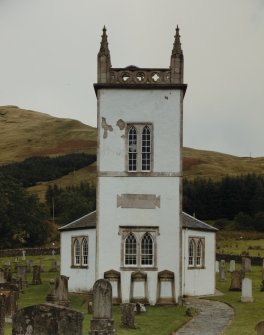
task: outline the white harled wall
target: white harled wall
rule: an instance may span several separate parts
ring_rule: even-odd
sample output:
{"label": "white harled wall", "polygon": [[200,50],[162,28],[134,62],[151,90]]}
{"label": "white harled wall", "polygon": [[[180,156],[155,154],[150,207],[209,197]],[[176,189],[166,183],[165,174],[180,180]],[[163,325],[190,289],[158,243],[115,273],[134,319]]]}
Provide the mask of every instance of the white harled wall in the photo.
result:
{"label": "white harled wall", "polygon": [[[211,295],[215,294],[215,232],[193,230],[183,229],[183,251],[184,249],[183,258],[183,294],[188,296]],[[198,237],[205,238],[205,264],[204,268],[188,268],[188,241],[190,237]]]}
{"label": "white harled wall", "polygon": [[[129,301],[131,271],[121,269],[121,244],[122,238],[119,234],[119,226],[159,226],[159,233],[157,240],[157,270],[147,271],[148,283],[148,297],[151,304],[156,304],[157,284],[158,271],[168,270],[174,272],[176,298],[181,295],[180,288],[180,182],[179,177],[181,166],[180,148],[181,142],[180,138],[181,130],[181,95],[179,90],[123,89],[99,89],[98,94],[98,141],[100,150],[98,156],[97,215],[97,267],[96,278],[103,278],[105,272],[112,269],[121,272],[121,278],[122,298],[123,302]],[[151,123],[153,127],[153,167],[152,171],[155,176],[136,176],[131,173],[126,177],[126,146],[125,129],[121,129],[117,126],[123,123]],[[160,208],[151,209],[117,208],[117,196],[123,194],[153,194],[160,197]],[[105,123],[108,129],[112,126],[112,131],[106,130]],[[102,128],[102,118],[106,119]]]}
{"label": "white harled wall", "polygon": [[[69,277],[68,284],[68,288],[70,292],[84,292],[92,288],[95,281],[95,256],[96,244],[95,246],[96,238],[96,229],[85,229],[64,231],[62,231],[60,235],[61,237],[61,257],[61,269],[60,274],[64,275]],[[88,236],[88,268],[81,268],[71,267],[72,262],[71,255],[71,241],[72,237],[76,237],[78,236]]]}

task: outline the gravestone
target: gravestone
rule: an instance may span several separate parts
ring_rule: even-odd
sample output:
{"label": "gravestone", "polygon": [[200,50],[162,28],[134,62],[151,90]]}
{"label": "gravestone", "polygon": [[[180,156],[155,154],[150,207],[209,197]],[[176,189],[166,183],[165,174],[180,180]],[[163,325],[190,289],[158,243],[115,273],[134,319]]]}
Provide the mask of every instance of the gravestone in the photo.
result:
{"label": "gravestone", "polygon": [[46,301],[54,304],[65,306],[69,306],[68,291],[68,279],[70,278],[62,275],[58,277],[57,277],[54,283],[51,279],[50,284],[50,290],[47,296]]}
{"label": "gravestone", "polygon": [[50,267],[49,272],[57,272],[58,270],[57,265],[57,261],[54,259],[52,259],[51,269]]}
{"label": "gravestone", "polygon": [[220,267],[224,267],[225,269],[225,260],[223,259],[221,260],[220,261]]}
{"label": "gravestone", "polygon": [[4,335],[5,319],[5,301],[4,297],[0,294],[0,335]]}
{"label": "gravestone", "polygon": [[26,265],[22,265],[21,264],[17,265],[17,274],[18,278],[21,278],[22,284],[22,289],[26,288],[28,285],[26,277],[26,272],[27,268]]}
{"label": "gravestone", "polygon": [[6,281],[7,282],[11,282],[12,280],[12,272],[10,267],[8,266],[9,267],[4,267],[4,277]]}
{"label": "gravestone", "polygon": [[231,273],[231,282],[229,290],[232,291],[241,291],[242,281],[242,273],[239,271],[234,271],[232,272]]}
{"label": "gravestone", "polygon": [[231,274],[234,270],[235,272],[235,260],[230,260],[229,269],[229,270]]}
{"label": "gravestone", "polygon": [[220,279],[221,281],[225,281],[226,280],[225,269],[225,263],[222,263],[222,260],[220,263]]}
{"label": "gravestone", "polygon": [[104,279],[100,279],[95,282],[93,289],[93,317],[90,323],[90,328],[89,335],[115,335],[114,322],[112,318],[112,288],[110,282]]}
{"label": "gravestone", "polygon": [[34,265],[33,268],[33,274],[32,283],[30,284],[35,285],[40,285],[42,283],[40,273],[40,266],[36,265]]}
{"label": "gravestone", "polygon": [[218,273],[219,273],[219,261],[216,261],[215,266],[215,272]]}
{"label": "gravestone", "polygon": [[5,277],[4,270],[2,269],[0,269],[0,284],[3,283],[5,283],[6,282]]}
{"label": "gravestone", "polygon": [[251,259],[247,257],[242,257],[242,269],[246,272],[251,272]]}
{"label": "gravestone", "polygon": [[263,321],[259,321],[255,327],[255,328],[257,335],[264,335],[264,321],[262,320]]}
{"label": "gravestone", "polygon": [[0,290],[0,295],[4,298],[5,308],[5,319],[9,321],[10,321],[17,310],[17,295],[15,291],[9,290]]}
{"label": "gravestone", "polygon": [[121,323],[122,327],[134,329],[136,328],[135,325],[135,314],[134,309],[135,311],[135,304],[131,303],[124,303],[126,304],[121,304]]}
{"label": "gravestone", "polygon": [[22,250],[22,260],[25,261],[26,259],[26,251],[24,250]]}
{"label": "gravestone", "polygon": [[38,335],[82,335],[82,329],[83,315],[81,312],[72,310],[68,308],[51,304],[40,304],[38,305],[28,306],[17,311],[13,317],[12,328],[12,335],[27,335],[31,334]]}
{"label": "gravestone", "polygon": [[241,302],[253,302],[252,291],[252,280],[248,278],[244,278],[242,281],[242,291]]}
{"label": "gravestone", "polygon": [[32,260],[28,260],[27,258],[26,263],[26,271],[27,273],[31,273],[32,272],[33,262]]}

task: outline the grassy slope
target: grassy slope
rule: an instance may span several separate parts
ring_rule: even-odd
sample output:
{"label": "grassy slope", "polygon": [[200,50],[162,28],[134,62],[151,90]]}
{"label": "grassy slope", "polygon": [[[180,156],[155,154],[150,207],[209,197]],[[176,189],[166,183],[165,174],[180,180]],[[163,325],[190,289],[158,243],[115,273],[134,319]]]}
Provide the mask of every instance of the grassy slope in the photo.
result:
{"label": "grassy slope", "polygon": [[[44,155],[55,156],[64,154],[77,152],[96,153],[96,136],[97,132],[96,128],[91,127],[75,120],[56,118],[47,114],[21,109],[15,106],[4,106],[0,108],[0,164],[5,164],[11,162],[20,161],[28,157],[39,155]],[[260,158],[239,157],[211,151],[198,150],[189,148],[183,148],[183,162],[184,176],[190,179],[197,177],[211,178],[215,180],[227,175],[237,175],[250,173],[263,174],[264,168],[264,157]],[[76,171],[74,175],[70,174],[52,182],[62,186],[67,186],[78,183],[82,180],[95,181],[96,169],[95,165],[93,167]],[[36,193],[43,199],[43,195],[49,183],[41,183],[29,190]]]}
{"label": "grassy slope", "polygon": [[68,119],[55,118],[47,114],[35,112],[18,108],[14,106],[4,106],[0,108],[0,164],[19,161],[29,157],[47,155],[52,156],[70,153],[81,152],[92,153],[96,153],[96,129],[83,124],[79,121]]}

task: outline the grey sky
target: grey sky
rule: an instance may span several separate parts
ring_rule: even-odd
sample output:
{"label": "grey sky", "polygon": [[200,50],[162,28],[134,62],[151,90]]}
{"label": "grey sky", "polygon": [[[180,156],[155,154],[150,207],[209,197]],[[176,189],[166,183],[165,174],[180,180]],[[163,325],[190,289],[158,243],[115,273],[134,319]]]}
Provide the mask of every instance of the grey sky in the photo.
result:
{"label": "grey sky", "polygon": [[132,64],[140,67],[168,67],[172,48],[176,25],[180,27],[181,41],[185,59],[185,81],[188,85],[184,103],[184,145],[195,148],[218,151],[243,156],[264,156],[264,4],[264,0],[17,0],[0,0],[0,106],[9,104],[50,114],[54,116],[77,119],[92,126],[96,126],[96,99],[92,85],[96,80],[96,61],[100,43],[103,24],[106,25],[113,67],[124,67]]}

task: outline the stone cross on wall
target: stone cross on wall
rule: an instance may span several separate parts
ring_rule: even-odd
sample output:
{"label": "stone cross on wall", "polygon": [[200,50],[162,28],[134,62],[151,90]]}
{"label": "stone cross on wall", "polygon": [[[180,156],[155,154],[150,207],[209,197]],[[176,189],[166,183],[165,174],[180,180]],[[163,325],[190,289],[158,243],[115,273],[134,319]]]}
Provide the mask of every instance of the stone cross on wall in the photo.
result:
{"label": "stone cross on wall", "polygon": [[112,318],[112,289],[111,285],[109,281],[104,279],[100,279],[95,282],[93,289],[93,319],[91,320],[90,327],[89,335],[115,335],[114,322]]}

